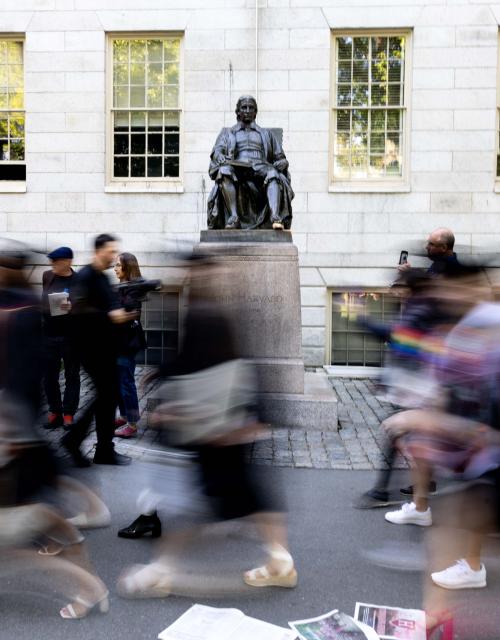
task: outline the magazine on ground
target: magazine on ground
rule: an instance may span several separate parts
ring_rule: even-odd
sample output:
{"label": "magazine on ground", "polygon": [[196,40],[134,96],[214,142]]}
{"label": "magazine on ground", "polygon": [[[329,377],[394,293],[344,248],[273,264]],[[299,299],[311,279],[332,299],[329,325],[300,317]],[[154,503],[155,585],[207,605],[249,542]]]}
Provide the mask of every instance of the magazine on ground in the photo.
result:
{"label": "magazine on ground", "polygon": [[293,631],[247,616],[237,609],[216,608],[195,604],[171,625],[158,635],[158,640],[291,640],[295,640],[297,634]]}
{"label": "magazine on ground", "polygon": [[426,640],[426,625],[425,612],[420,610],[397,608],[363,603],[357,602],[354,617],[357,622],[363,623],[376,631],[381,640]]}
{"label": "magazine on ground", "polygon": [[333,610],[328,613],[314,618],[289,622],[290,627],[298,633],[301,640],[378,640],[378,636],[373,629],[360,622],[356,621],[351,617],[344,613],[337,610]]}

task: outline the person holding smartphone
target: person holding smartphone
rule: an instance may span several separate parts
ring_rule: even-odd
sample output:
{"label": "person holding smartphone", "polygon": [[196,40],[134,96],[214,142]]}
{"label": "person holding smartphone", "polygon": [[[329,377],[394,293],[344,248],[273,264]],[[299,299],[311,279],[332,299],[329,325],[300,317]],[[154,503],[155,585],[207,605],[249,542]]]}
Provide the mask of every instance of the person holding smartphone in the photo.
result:
{"label": "person holding smartphone", "polygon": [[[457,256],[454,251],[455,237],[452,231],[447,228],[437,228],[429,234],[425,247],[428,258],[432,263],[426,272],[430,275],[437,275],[455,269],[459,264]],[[403,272],[410,270],[412,266],[408,260],[408,252],[404,250],[400,252],[400,257],[398,267],[398,271]]]}

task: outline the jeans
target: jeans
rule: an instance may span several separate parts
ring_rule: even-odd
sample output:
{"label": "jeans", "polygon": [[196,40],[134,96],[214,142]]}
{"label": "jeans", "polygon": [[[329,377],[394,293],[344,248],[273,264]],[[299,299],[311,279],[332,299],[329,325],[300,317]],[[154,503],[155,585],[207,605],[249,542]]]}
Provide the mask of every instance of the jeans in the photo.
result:
{"label": "jeans", "polygon": [[134,356],[120,356],[117,361],[118,368],[119,388],[119,405],[120,415],[126,418],[129,423],[136,424],[140,417],[136,385],[135,382],[135,368],[136,364]]}
{"label": "jeans", "polygon": [[[80,390],[80,363],[77,352],[69,339],[64,337],[57,337],[45,336],[44,341],[44,387],[48,402],[50,413],[74,415],[78,409]],[[65,387],[63,400],[62,398],[59,383],[59,377],[61,366],[61,360],[64,364]]]}

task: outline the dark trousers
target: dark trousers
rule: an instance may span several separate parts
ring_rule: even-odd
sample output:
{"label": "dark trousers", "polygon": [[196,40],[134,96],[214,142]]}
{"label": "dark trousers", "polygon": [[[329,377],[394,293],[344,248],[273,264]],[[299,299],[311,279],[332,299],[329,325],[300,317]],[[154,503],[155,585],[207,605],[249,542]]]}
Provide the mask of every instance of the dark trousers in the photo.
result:
{"label": "dark trousers", "polygon": [[135,382],[135,370],[136,364],[134,356],[120,356],[117,361],[119,378],[119,405],[120,415],[126,418],[129,423],[136,423],[139,419],[139,407],[137,394],[137,390]]}
{"label": "dark trousers", "polygon": [[67,444],[79,447],[87,435],[93,418],[95,417],[97,441],[96,451],[105,455],[114,451],[113,441],[115,426],[115,413],[118,400],[118,376],[115,351],[110,350],[109,345],[86,344],[81,346],[80,352],[81,364],[90,377],[95,389],[95,396],[84,412],[80,419],[75,423],[66,438]]}
{"label": "dark trousers", "polygon": [[376,483],[374,488],[381,491],[387,491],[389,486],[390,479],[393,471],[393,467],[398,451],[395,445],[396,444],[394,440],[390,440],[385,444],[384,453],[387,463],[387,469],[381,469],[378,474]]}
{"label": "dark trousers", "polygon": [[[61,414],[74,415],[78,408],[80,393],[80,363],[77,352],[69,338],[45,336],[44,341],[44,387],[48,402],[50,412]],[[63,400],[61,394],[59,381],[61,362],[64,363],[65,387]]]}

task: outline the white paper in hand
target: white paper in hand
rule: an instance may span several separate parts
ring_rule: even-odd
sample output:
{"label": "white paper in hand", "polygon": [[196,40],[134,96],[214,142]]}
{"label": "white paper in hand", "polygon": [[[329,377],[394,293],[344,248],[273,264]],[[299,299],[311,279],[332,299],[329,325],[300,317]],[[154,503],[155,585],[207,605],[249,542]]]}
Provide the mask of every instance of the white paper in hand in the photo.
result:
{"label": "white paper in hand", "polygon": [[59,316],[68,314],[68,310],[62,309],[61,304],[68,302],[68,294],[65,292],[58,292],[56,293],[49,293],[48,295],[49,307],[51,316]]}

